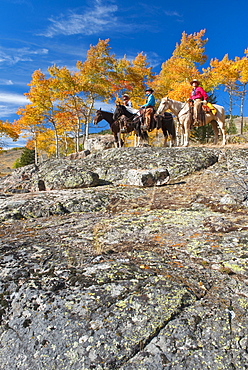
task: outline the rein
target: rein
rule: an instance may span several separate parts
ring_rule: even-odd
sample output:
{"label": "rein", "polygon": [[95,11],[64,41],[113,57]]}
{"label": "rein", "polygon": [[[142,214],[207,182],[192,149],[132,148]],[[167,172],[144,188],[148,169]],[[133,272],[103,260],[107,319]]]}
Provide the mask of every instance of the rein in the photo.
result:
{"label": "rein", "polygon": [[[185,102],[182,108],[179,110],[178,114],[179,116],[179,114],[185,107],[187,103],[188,102]],[[185,113],[184,111],[183,115],[188,113],[190,110],[190,105],[189,108]]]}
{"label": "rein", "polygon": [[[137,116],[137,114],[129,112],[124,106],[121,106],[121,112],[117,112],[121,115],[117,118],[116,122],[118,120],[119,120],[122,115],[124,115],[127,119],[128,121],[132,122]],[[130,116],[129,118],[127,115],[128,113]]]}

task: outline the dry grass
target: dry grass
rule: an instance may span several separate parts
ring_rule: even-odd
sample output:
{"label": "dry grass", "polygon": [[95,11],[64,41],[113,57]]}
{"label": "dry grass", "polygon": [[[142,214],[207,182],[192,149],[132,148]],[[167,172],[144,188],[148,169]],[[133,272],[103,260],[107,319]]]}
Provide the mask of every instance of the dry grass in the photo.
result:
{"label": "dry grass", "polygon": [[19,158],[21,155],[23,148],[20,148],[16,149],[4,150],[0,152],[0,177],[3,176],[5,176],[13,171],[13,166],[17,158]]}

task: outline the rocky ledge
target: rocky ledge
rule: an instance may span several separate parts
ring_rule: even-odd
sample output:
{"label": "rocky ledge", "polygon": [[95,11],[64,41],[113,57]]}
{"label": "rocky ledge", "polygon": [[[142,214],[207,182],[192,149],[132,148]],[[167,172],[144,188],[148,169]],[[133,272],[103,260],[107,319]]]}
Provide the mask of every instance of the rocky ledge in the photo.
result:
{"label": "rocky ledge", "polygon": [[147,148],[111,149],[87,155],[82,158],[47,161],[38,167],[30,166],[17,170],[0,181],[0,232],[1,236],[0,273],[0,368],[5,370],[90,369],[157,369],[248,369],[248,245],[248,190],[247,149],[187,148]]}

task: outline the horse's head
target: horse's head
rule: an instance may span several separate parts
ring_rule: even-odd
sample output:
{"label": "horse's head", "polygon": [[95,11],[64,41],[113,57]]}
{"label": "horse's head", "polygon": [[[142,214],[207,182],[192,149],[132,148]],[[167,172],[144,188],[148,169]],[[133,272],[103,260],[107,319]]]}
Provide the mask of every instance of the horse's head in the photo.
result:
{"label": "horse's head", "polygon": [[156,112],[158,114],[160,114],[164,112],[162,111],[169,109],[169,106],[168,97],[164,97],[164,99],[163,97],[158,108]]}
{"label": "horse's head", "polygon": [[116,103],[116,108],[113,114],[113,119],[116,120],[125,113],[123,111],[123,107],[119,102],[117,105]]}
{"label": "horse's head", "polygon": [[94,123],[94,125],[96,125],[103,119],[101,107],[100,109],[96,111],[96,116],[95,116],[93,121]]}

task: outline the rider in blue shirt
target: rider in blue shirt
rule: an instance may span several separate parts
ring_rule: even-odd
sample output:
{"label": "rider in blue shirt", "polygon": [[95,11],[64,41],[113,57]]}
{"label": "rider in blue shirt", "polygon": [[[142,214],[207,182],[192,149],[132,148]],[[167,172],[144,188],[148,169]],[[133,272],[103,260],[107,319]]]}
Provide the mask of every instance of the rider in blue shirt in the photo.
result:
{"label": "rider in blue shirt", "polygon": [[144,129],[151,130],[154,128],[154,122],[155,104],[155,99],[153,95],[153,89],[149,88],[147,88],[146,91],[147,98],[146,103],[140,108],[145,108],[144,116]]}
{"label": "rider in blue shirt", "polygon": [[153,107],[154,109],[155,105],[155,99],[153,95],[153,89],[149,88],[147,88],[146,91],[147,98],[146,102],[142,107],[142,108]]}

